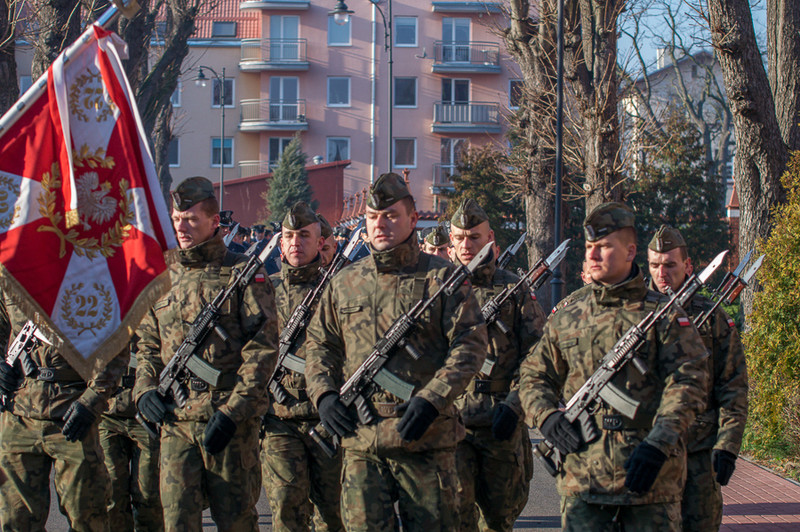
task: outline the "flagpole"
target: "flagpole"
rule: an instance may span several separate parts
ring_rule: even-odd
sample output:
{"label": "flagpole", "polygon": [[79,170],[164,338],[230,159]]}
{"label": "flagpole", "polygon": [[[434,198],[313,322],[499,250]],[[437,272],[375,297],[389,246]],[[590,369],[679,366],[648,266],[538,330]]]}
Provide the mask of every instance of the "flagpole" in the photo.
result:
{"label": "flagpole", "polygon": [[[0,119],[0,139],[24,113],[46,90],[47,86],[49,68],[38,79]],[[105,29],[115,22],[121,12],[114,3],[92,24],[88,26],[81,36],[61,53],[64,57],[64,64],[68,63],[72,57],[81,52],[93,39],[93,26],[97,25]],[[126,7],[135,4],[135,0],[122,0]]]}

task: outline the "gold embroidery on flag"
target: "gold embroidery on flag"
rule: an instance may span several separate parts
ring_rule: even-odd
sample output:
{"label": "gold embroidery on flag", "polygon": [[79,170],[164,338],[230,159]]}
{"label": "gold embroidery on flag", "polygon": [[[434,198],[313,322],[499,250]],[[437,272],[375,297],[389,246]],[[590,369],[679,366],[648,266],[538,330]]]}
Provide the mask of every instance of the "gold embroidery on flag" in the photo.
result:
{"label": "gold embroidery on flag", "polygon": [[12,179],[5,175],[0,175],[0,228],[5,229],[14,224],[21,210],[21,206],[15,206],[14,202],[8,202],[13,197],[18,196],[19,191]]}
{"label": "gold embroidery on flag", "polygon": [[102,76],[99,71],[90,70],[88,73],[77,76],[69,90],[69,112],[79,120],[85,122],[90,122],[89,114],[85,110],[95,114],[96,122],[103,122],[113,115],[116,109],[116,105],[106,97]]}
{"label": "gold embroidery on flag", "polygon": [[[110,292],[98,283],[92,283],[92,291],[83,291],[84,284],[80,282],[71,285],[64,293],[61,300],[63,316],[66,325],[76,332],[78,337],[88,330],[95,336],[97,330],[102,330],[111,319],[113,312],[113,302]],[[97,308],[102,299],[103,307],[101,311]]]}

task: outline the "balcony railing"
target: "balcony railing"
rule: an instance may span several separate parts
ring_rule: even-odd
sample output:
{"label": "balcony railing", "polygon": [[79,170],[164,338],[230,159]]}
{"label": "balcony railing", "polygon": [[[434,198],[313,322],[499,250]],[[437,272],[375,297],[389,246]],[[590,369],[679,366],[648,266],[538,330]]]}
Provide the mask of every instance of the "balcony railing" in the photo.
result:
{"label": "balcony railing", "polygon": [[433,132],[475,132],[500,133],[500,104],[489,102],[435,102],[434,107],[434,116],[432,128]]}
{"label": "balcony railing", "polygon": [[287,131],[308,130],[308,125],[305,114],[306,104],[305,100],[298,99],[286,100],[262,99],[241,100],[241,106],[240,131]]}
{"label": "balcony railing", "polygon": [[265,161],[241,161],[238,166],[239,168],[239,178],[247,178],[267,174],[271,172],[272,170],[269,163]]}
{"label": "balcony railing", "polygon": [[240,68],[244,71],[279,70],[307,70],[309,65],[307,58],[307,39],[242,39]]}
{"label": "balcony railing", "polygon": [[433,72],[500,72],[500,47],[497,43],[475,41],[467,42],[435,41],[434,46],[434,53]]}
{"label": "balcony railing", "polygon": [[240,10],[251,9],[274,10],[308,10],[310,5],[310,0],[245,0],[239,3]]}
{"label": "balcony railing", "polygon": [[435,163],[433,166],[433,176],[431,190],[432,194],[440,194],[447,191],[452,191],[454,188],[453,177],[458,175],[457,167],[455,164]]}

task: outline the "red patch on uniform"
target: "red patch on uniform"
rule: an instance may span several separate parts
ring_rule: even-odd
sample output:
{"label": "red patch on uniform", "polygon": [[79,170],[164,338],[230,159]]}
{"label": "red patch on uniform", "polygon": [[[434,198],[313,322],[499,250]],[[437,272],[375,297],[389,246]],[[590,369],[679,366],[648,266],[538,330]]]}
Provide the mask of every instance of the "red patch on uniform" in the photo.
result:
{"label": "red patch on uniform", "polygon": [[254,278],[254,281],[257,283],[262,283],[266,282],[266,276],[263,274],[256,274]]}
{"label": "red patch on uniform", "polygon": [[536,296],[532,291],[530,294],[533,301],[536,301],[537,300]]}
{"label": "red patch on uniform", "polygon": [[735,323],[733,319],[729,318],[728,317],[727,322],[730,328],[734,328],[735,327]]}
{"label": "red patch on uniform", "polygon": [[685,317],[678,317],[677,320],[678,324],[682,327],[686,327],[690,325],[690,323],[691,323],[689,319]]}
{"label": "red patch on uniform", "polygon": [[553,315],[556,312],[557,308],[558,307],[553,307],[552,311],[551,312]]}

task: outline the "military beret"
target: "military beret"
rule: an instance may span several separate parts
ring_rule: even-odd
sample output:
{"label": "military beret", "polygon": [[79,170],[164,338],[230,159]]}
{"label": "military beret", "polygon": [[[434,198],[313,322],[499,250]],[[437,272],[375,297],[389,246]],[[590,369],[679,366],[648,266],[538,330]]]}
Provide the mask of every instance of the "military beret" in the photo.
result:
{"label": "military beret", "polygon": [[451,219],[451,225],[466,230],[471,229],[489,219],[485,211],[475,200],[468,198],[463,200],[454,214]]}
{"label": "military beret", "polygon": [[587,215],[583,223],[585,236],[586,240],[590,242],[596,241],[618,230],[628,227],[634,227],[634,214],[631,208],[619,202],[608,202],[600,205]]}
{"label": "military beret", "polygon": [[229,227],[233,225],[233,218],[232,220],[233,210],[224,210],[220,212],[220,225],[224,227]]}
{"label": "military beret", "polygon": [[320,223],[315,213],[306,202],[300,201],[293,205],[284,218],[282,224],[283,227],[290,230],[298,230],[313,223]]}
{"label": "military beret", "polygon": [[332,235],[333,231],[330,225],[323,215],[317,212],[317,217],[319,221],[321,228],[321,236],[326,239]]}
{"label": "military beret", "polygon": [[188,210],[193,206],[207,199],[214,198],[215,194],[211,181],[204,177],[200,176],[195,176],[182,181],[171,194],[172,196],[174,209],[181,212]]}
{"label": "military beret", "polygon": [[440,247],[449,244],[449,237],[444,227],[440,225],[434,228],[427,234],[424,241],[431,245],[436,247]]}
{"label": "military beret", "polygon": [[407,197],[411,197],[411,194],[403,178],[399,175],[392,172],[388,172],[380,175],[371,187],[367,199],[367,205],[374,210],[383,210],[397,202]]}
{"label": "military beret", "polygon": [[679,231],[671,226],[666,225],[662,225],[656,232],[653,237],[648,246],[649,249],[661,253],[665,253],[679,247],[686,247],[686,243]]}

